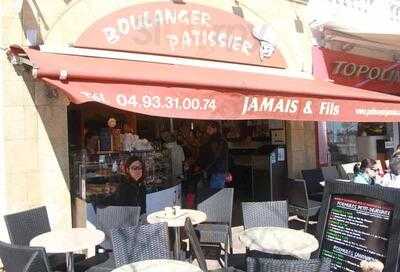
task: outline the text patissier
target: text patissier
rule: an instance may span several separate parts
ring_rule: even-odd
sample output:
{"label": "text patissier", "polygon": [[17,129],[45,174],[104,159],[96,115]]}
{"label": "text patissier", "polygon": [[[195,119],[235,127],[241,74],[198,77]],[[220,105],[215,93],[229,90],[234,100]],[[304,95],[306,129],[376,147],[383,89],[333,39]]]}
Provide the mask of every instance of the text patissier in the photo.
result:
{"label": "text patissier", "polygon": [[[136,32],[153,30],[166,25],[183,25],[188,27],[181,33],[166,33],[165,37],[171,50],[181,49],[182,50],[195,47],[218,47],[233,51],[237,51],[246,55],[250,55],[254,47],[253,42],[246,39],[240,35],[234,34],[235,26],[212,24],[213,19],[210,13],[198,10],[190,10],[184,9],[174,10],[166,8],[164,9],[157,9],[153,11],[145,11],[136,15],[123,16],[115,19],[113,24],[103,28],[103,32],[108,43],[115,44],[123,37]],[[241,29],[236,29],[237,32]]]}

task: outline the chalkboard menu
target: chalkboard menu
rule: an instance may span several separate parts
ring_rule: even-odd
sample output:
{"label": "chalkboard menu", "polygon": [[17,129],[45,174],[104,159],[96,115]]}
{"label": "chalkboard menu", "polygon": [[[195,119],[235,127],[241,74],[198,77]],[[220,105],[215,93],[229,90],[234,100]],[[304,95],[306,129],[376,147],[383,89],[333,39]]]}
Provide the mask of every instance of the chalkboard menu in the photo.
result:
{"label": "chalkboard menu", "polygon": [[343,195],[335,194],[331,196],[327,219],[321,245],[320,257],[331,258],[331,271],[338,272],[344,271],[349,272],[353,271],[357,272],[361,271],[359,265],[362,260],[378,260],[385,264],[388,245],[389,233],[389,229],[394,208],[392,204],[369,197],[357,195]]}

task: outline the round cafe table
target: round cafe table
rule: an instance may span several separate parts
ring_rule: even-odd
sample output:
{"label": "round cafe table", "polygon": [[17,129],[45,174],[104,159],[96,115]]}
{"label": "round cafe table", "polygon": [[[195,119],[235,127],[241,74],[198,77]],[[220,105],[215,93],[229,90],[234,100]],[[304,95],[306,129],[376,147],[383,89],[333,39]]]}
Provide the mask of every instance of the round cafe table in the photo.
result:
{"label": "round cafe table", "polygon": [[239,235],[239,240],[247,247],[251,250],[255,250],[270,254],[283,255],[288,255],[302,259],[309,259],[312,252],[318,249],[319,245],[318,240],[312,235],[303,231],[286,228],[270,227],[259,227],[255,228],[250,228]]}
{"label": "round cafe table", "polygon": [[167,272],[203,272],[199,267],[189,263],[181,261],[173,260],[159,259],[161,260],[150,260],[142,261],[122,266],[111,271],[114,272],[160,272],[158,271]]}
{"label": "round cafe table", "polygon": [[32,239],[29,246],[38,247],[44,247],[47,253],[66,253],[67,272],[74,272],[74,264],[73,253],[79,251],[87,249],[95,246],[99,244],[104,240],[105,236],[103,232],[99,230],[95,230],[83,228],[72,228],[70,229],[53,231],[41,234]]}
{"label": "round cafe table", "polygon": [[179,209],[176,215],[166,215],[164,210],[152,213],[147,216],[147,220],[150,224],[161,223],[167,223],[169,227],[173,228],[175,236],[174,251],[174,255],[176,259],[179,259],[179,254],[181,245],[180,240],[180,230],[179,228],[184,226],[186,218],[190,218],[193,225],[195,225],[206,221],[207,217],[205,213],[200,211],[189,209]]}

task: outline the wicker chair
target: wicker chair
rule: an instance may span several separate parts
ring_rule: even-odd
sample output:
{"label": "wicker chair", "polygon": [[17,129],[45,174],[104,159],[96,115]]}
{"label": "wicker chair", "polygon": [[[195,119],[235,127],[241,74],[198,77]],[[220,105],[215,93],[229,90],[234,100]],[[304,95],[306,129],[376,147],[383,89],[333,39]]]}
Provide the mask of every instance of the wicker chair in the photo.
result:
{"label": "wicker chair", "polygon": [[96,220],[97,222],[97,228],[101,230],[105,233],[105,240],[99,246],[107,250],[112,250],[111,235],[111,230],[117,228],[132,226],[136,226],[139,222],[140,212],[140,207],[118,206],[111,206],[104,208],[97,208]]}
{"label": "wicker chair", "polygon": [[166,223],[161,223],[157,224],[151,224],[115,229],[112,230],[112,243],[114,251],[115,263],[117,267],[127,264],[144,260],[159,259],[170,259],[168,227]]}
{"label": "wicker chair", "polygon": [[51,231],[51,229],[49,221],[46,207],[45,206],[33,209],[17,213],[6,215],[4,217],[5,221],[8,231],[11,243],[16,245],[20,245],[29,246],[30,241],[35,237],[41,234]]}
{"label": "wicker chair", "polygon": [[7,272],[51,272],[48,262],[45,250],[42,248],[36,247],[32,247],[16,245],[8,244],[0,241],[0,258],[3,264],[4,268]]}
{"label": "wicker chair", "polygon": [[[29,246],[30,241],[35,237],[41,234],[51,231],[48,215],[46,207],[42,206],[37,208],[13,214],[5,215],[4,218],[9,235],[11,243],[16,245]],[[49,262],[53,270],[64,270],[66,266],[65,261],[65,254],[48,254]],[[74,259],[77,262],[84,259],[84,255],[80,254],[76,254]]]}
{"label": "wicker chair", "polygon": [[[225,243],[225,254],[227,258],[228,248],[229,248],[231,254],[233,253],[231,225],[232,219],[233,200],[234,190],[233,188],[224,188],[202,202],[198,204],[197,209],[207,214],[207,222],[198,225],[196,229],[200,234],[200,243]],[[228,234],[228,243],[226,243],[226,238]]]}
{"label": "wicker chair", "polygon": [[263,258],[257,258],[247,257],[247,272],[330,272],[330,260],[326,259],[320,260],[321,259],[299,260],[287,260]]}
{"label": "wicker chair", "polygon": [[[185,225],[185,230],[189,239],[190,244],[190,248],[194,255],[200,268],[205,272],[209,271],[207,267],[205,256],[201,248],[199,240],[196,234],[193,226],[191,222],[190,218],[186,218]],[[213,270],[214,272],[221,271],[227,271],[231,272],[235,271],[240,272],[240,270],[238,270],[232,267],[228,267],[226,263],[223,269]],[[225,238],[228,239],[228,237]]]}
{"label": "wicker chair", "polygon": [[96,208],[96,227],[105,233],[105,240],[99,246],[107,251],[103,253],[98,253],[93,257],[87,259],[76,264],[78,271],[97,272],[109,272],[116,268],[115,258],[113,252],[113,248],[111,240],[111,230],[124,227],[135,226],[139,224],[139,220],[141,208],[140,207],[118,206],[111,206],[103,208]]}
{"label": "wicker chair", "polygon": [[306,186],[306,182],[300,179],[296,179],[290,182],[289,200],[289,210],[290,214],[294,214],[305,218],[305,227],[304,229],[307,233],[309,222],[309,218],[313,216],[317,215],[321,207],[321,202],[310,200],[307,191]]}
{"label": "wicker chair", "polygon": [[272,201],[270,202],[243,202],[242,205],[244,228],[247,229],[255,227],[279,227],[288,228],[288,219],[289,221],[287,202],[285,201]]}
{"label": "wicker chair", "polygon": [[86,215],[87,221],[91,223],[93,226],[97,227],[97,224],[96,211],[95,207],[93,203],[87,203],[86,210]]}

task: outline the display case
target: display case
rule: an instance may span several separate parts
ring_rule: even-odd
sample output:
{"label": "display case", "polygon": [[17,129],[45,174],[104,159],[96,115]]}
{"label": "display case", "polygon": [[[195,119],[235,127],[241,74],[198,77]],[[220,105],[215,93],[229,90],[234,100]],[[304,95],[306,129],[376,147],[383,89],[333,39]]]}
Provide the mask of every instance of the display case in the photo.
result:
{"label": "display case", "polygon": [[152,193],[176,183],[172,178],[172,165],[170,151],[167,149],[153,149],[155,150],[124,152],[100,152],[94,155],[87,155],[84,151],[79,154],[72,154],[71,156],[74,160],[71,178],[75,196],[88,201],[100,195],[104,196],[113,193],[118,185],[126,178],[125,167],[125,163],[128,158],[132,156],[138,157],[144,164],[144,182],[146,186],[146,192]]}

